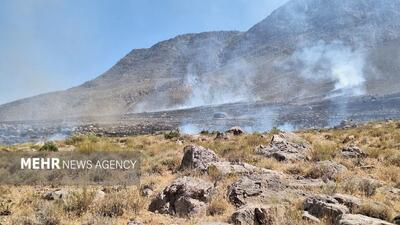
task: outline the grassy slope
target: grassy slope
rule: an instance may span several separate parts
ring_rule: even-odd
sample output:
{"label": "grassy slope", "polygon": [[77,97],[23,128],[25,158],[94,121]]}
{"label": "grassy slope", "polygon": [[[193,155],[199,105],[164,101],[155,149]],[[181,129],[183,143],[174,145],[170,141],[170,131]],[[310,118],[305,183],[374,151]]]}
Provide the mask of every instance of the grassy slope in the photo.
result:
{"label": "grassy slope", "polygon": [[[362,187],[358,184],[346,181],[359,177],[369,177],[385,182],[385,188],[400,188],[400,121],[390,121],[365,124],[356,128],[341,130],[336,129],[300,131],[296,132],[311,143],[313,150],[311,155],[312,160],[308,162],[286,163],[264,158],[255,154],[253,149],[261,144],[267,144],[272,136],[273,132],[264,134],[249,134],[233,137],[228,141],[215,140],[212,134],[165,139],[164,135],[147,135],[122,138],[101,138],[93,136],[73,137],[67,140],[56,143],[60,150],[91,151],[100,149],[115,150],[125,150],[130,149],[143,152],[143,160],[142,169],[144,174],[141,180],[142,186],[146,184],[154,185],[156,193],[160,191],[175,178],[184,175],[180,173],[172,173],[179,166],[183,153],[182,149],[185,145],[193,143],[213,149],[218,155],[230,160],[238,159],[265,168],[282,171],[286,173],[307,176],[315,169],[315,162],[323,160],[333,160],[346,166],[350,171],[335,178],[337,182],[328,184],[323,188],[314,191],[318,193],[345,193],[354,195],[366,200],[367,204],[361,209],[366,213],[389,220],[396,212],[400,212],[400,203],[381,188],[376,190],[366,184]],[[212,215],[202,218],[182,219],[148,212],[147,207],[151,198],[141,196],[137,187],[131,187],[119,189],[109,187],[110,193],[102,200],[94,200],[93,194],[95,188],[70,188],[74,197],[65,202],[57,201],[48,202],[40,197],[51,187],[18,187],[0,186],[0,211],[9,208],[12,214],[8,216],[0,216],[0,224],[26,224],[39,219],[50,224],[125,224],[131,219],[139,220],[147,224],[192,224],[205,221],[228,221],[234,209],[228,202],[226,198],[226,188],[238,177],[232,176],[222,178],[215,176],[203,177],[218,182],[218,193],[211,202],[209,210]],[[342,158],[339,153],[341,147],[348,144],[343,141],[350,136],[354,136],[353,144],[357,145],[367,153],[368,157],[362,160]],[[301,220],[301,197],[294,197],[291,208],[287,209],[286,218],[281,220],[290,221],[294,224],[308,224]],[[13,150],[38,148],[29,144],[0,148]],[[367,203],[376,200],[386,204],[383,206],[376,206]],[[203,176],[198,174],[194,176]]]}

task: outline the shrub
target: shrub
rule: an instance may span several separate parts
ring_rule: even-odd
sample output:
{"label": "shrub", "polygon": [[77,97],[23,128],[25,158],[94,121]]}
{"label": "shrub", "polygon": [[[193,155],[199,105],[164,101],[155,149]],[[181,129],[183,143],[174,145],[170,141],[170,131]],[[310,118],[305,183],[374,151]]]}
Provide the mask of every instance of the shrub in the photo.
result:
{"label": "shrub", "polygon": [[48,203],[41,206],[38,213],[37,214],[37,218],[39,222],[40,220],[40,224],[49,225],[57,225],[61,224],[60,214],[59,211],[56,210],[59,209],[50,203]]}
{"label": "shrub", "polygon": [[47,142],[38,150],[40,151],[44,151],[57,152],[58,150],[58,148],[55,143],[51,142]]}
{"label": "shrub", "polygon": [[67,212],[72,212],[79,216],[83,215],[89,208],[94,199],[95,195],[95,193],[86,189],[83,189],[83,191],[79,191],[73,192],[66,197],[65,201],[63,201],[63,209]]}
{"label": "shrub", "polygon": [[212,165],[207,168],[207,172],[211,179],[215,182],[216,182],[222,179],[223,177],[223,176],[216,166],[214,165]]}
{"label": "shrub", "polygon": [[220,215],[224,214],[229,206],[230,206],[228,202],[223,198],[217,198],[213,200],[208,207],[208,214],[212,216]]}
{"label": "shrub", "polygon": [[134,212],[136,215],[142,207],[142,204],[138,189],[131,190],[133,191],[126,190],[122,190],[118,192],[106,195],[104,199],[97,203],[95,210],[98,215],[105,217],[119,217],[124,214],[125,210]]}
{"label": "shrub", "polygon": [[279,128],[275,127],[274,127],[268,132],[272,135],[275,135],[281,133],[282,132]]}
{"label": "shrub", "polygon": [[377,187],[378,189],[378,185],[375,183],[369,180],[365,180],[367,179],[363,180],[358,183],[358,187],[361,192],[365,195],[369,197],[374,195],[376,192]]}
{"label": "shrub", "polygon": [[179,138],[180,137],[180,133],[179,130],[174,130],[176,131],[171,131],[167,133],[164,133],[164,138],[167,139]]}
{"label": "shrub", "polygon": [[400,167],[400,153],[392,155],[389,159],[389,163],[398,167]]}
{"label": "shrub", "polygon": [[319,161],[330,160],[334,158],[336,156],[337,146],[334,142],[328,141],[320,141],[318,142],[314,142],[313,145],[313,149],[311,153],[312,155],[312,159],[315,161]]}
{"label": "shrub", "polygon": [[367,202],[363,204],[357,209],[356,208],[356,213],[359,214],[365,215],[371,217],[380,219],[388,221],[391,221],[393,215],[393,211],[387,206],[385,205],[372,202]]}

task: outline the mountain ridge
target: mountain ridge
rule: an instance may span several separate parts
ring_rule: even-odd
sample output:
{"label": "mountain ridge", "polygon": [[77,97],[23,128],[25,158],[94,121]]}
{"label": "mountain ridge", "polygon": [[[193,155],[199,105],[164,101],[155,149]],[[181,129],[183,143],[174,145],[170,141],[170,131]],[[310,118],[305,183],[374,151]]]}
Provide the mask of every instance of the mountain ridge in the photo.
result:
{"label": "mountain ridge", "polygon": [[[400,69],[395,60],[400,58],[400,19],[395,16],[400,15],[400,1],[396,0],[375,1],[371,0],[354,1],[336,0],[292,0],[276,10],[265,19],[255,25],[245,32],[233,31],[219,31],[180,35],[158,43],[147,49],[134,49],[107,71],[98,77],[79,86],[70,89],[37,96],[5,104],[0,107],[0,121],[31,119],[62,118],[66,115],[75,117],[100,115],[123,114],[129,112],[151,111],[205,105],[221,104],[230,102],[262,100],[272,102],[285,102],[313,96],[327,97],[345,75],[330,74],[334,70],[333,66],[346,67],[345,59],[337,65],[330,65],[337,61],[333,55],[338,54],[344,58],[357,58],[361,48],[363,52],[359,59],[364,61],[362,68],[349,68],[366,81],[361,84],[365,90],[362,94],[383,95],[400,91],[395,84],[400,80],[399,74]],[[304,54],[320,54],[329,65],[307,65],[303,59]],[[323,79],[315,79],[303,74],[308,71],[313,77],[315,70],[324,75]],[[324,66],[322,73],[317,69]],[[340,43],[339,47],[331,43]]]}

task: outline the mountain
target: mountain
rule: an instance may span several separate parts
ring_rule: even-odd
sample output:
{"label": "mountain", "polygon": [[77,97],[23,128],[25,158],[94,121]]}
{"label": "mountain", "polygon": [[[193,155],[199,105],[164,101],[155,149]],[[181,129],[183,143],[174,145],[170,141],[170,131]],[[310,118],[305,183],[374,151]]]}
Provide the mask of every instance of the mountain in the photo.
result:
{"label": "mountain", "polygon": [[118,114],[129,112],[152,111],[176,108],[244,101],[288,102],[324,99],[334,95],[384,95],[399,92],[400,68],[400,0],[292,0],[275,11],[265,19],[245,32],[211,32],[181,35],[169,40],[161,42],[148,49],[135,49],[102,75],[77,87],[68,90],[42,95],[13,102],[0,106],[0,120],[49,119],[72,117]]}

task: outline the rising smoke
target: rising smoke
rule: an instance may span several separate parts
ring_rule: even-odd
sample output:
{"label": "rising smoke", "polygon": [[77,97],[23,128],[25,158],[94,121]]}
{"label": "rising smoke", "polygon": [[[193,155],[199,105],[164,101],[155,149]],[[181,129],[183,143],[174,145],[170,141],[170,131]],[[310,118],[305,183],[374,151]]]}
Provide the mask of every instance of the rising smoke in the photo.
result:
{"label": "rising smoke", "polygon": [[193,72],[190,68],[186,75],[184,84],[191,92],[186,102],[178,107],[180,108],[188,108],[209,105],[215,105],[240,102],[246,102],[258,100],[254,95],[252,91],[254,86],[254,78],[255,74],[252,65],[242,58],[229,65],[229,68],[224,69],[210,76],[198,75],[200,74]]}
{"label": "rising smoke", "polygon": [[334,82],[334,87],[328,97],[345,96],[356,96],[365,94],[365,89],[364,85],[365,81],[364,72],[365,58],[365,54],[362,48],[354,49],[345,45],[341,42],[336,41],[331,43],[327,43],[323,41],[319,41],[317,44],[299,49],[290,57],[289,62],[297,66],[300,70],[300,75],[309,80],[319,82],[326,80]]}

